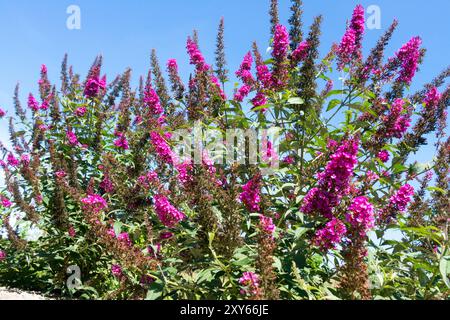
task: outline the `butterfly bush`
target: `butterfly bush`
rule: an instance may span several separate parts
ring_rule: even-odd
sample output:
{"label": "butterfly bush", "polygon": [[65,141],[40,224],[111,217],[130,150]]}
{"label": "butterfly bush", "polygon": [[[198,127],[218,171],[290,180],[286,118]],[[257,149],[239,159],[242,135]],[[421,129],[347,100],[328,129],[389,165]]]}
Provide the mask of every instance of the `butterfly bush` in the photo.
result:
{"label": "butterfly bush", "polygon": [[[19,86],[14,90],[13,107],[0,106],[0,121],[9,128],[9,140],[0,143],[0,165],[4,179],[0,193],[0,285],[21,287],[69,298],[88,299],[403,299],[449,299],[449,177],[450,149],[447,120],[450,93],[448,68],[416,92],[410,90],[425,53],[420,37],[414,36],[400,48],[388,47],[399,22],[394,20],[372,50],[365,50],[365,8],[359,4],[348,18],[344,35],[325,52],[320,52],[322,16],[316,17],[307,31],[303,25],[302,0],[293,0],[289,25],[278,17],[278,2],[271,0],[270,37],[266,43],[253,43],[237,55],[244,58],[235,65],[226,65],[225,20],[220,20],[214,62],[209,62],[210,45],[201,43],[197,31],[187,37],[184,61],[171,58],[161,65],[154,49],[151,54],[149,70],[135,80],[129,68],[116,77],[106,76],[101,55],[94,60],[86,75],[78,75],[65,55],[61,68],[60,83],[50,79],[48,66],[42,64],[36,90],[26,95],[23,105]],[[265,134],[242,137],[245,143],[241,150],[227,134],[229,130],[261,133],[274,127],[280,135],[272,140]],[[66,286],[68,266],[80,267],[83,285],[75,289]],[[228,152],[249,157],[242,161],[225,157]],[[426,163],[418,162],[420,151],[431,159]],[[180,75],[181,63],[190,67],[189,73]],[[223,134],[223,139],[209,136],[210,131]],[[333,17],[345,26],[346,17]]]}

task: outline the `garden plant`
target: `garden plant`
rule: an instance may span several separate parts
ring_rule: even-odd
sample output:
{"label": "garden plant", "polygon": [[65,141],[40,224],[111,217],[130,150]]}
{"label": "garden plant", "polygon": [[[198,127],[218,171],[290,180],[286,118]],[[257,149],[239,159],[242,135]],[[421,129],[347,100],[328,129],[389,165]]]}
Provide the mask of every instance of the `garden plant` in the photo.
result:
{"label": "garden plant", "polygon": [[[227,70],[224,39],[224,19],[219,22],[215,62],[206,62],[197,32],[187,38],[186,49],[193,73],[180,76],[176,59],[161,64],[153,50],[148,74],[140,77],[139,86],[133,89],[131,69],[113,79],[102,74],[102,56],[96,58],[85,78],[77,74],[64,56],[59,84],[52,83],[43,64],[36,94],[30,93],[25,104],[19,99],[19,86],[14,95],[15,115],[0,111],[2,125],[9,125],[10,142],[1,144],[0,154],[3,177],[0,193],[0,285],[39,291],[53,296],[83,299],[249,299],[253,300],[354,299],[448,299],[450,293],[449,190],[450,141],[448,137],[447,110],[450,103],[449,67],[417,92],[408,90],[425,54],[421,38],[414,35],[390,57],[385,52],[399,22],[394,21],[367,56],[363,55],[365,27],[364,8],[359,5],[350,13],[346,31],[327,52],[319,53],[322,17],[318,16],[305,32],[301,0],[293,0],[289,25],[279,23],[277,0],[270,1],[271,34],[269,43],[249,45],[238,70]],[[436,153],[430,163],[418,163],[414,156],[425,146]],[[270,58],[263,59],[267,44]],[[234,74],[240,82],[233,85]]]}

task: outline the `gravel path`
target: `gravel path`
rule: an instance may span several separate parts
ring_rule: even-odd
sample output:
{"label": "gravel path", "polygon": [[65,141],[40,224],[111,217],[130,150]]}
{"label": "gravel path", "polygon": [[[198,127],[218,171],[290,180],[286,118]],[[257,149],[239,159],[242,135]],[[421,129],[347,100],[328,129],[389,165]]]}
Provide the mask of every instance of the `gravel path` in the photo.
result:
{"label": "gravel path", "polygon": [[47,300],[49,299],[41,295],[34,293],[30,293],[22,291],[15,289],[9,289],[1,287],[0,288],[0,300]]}

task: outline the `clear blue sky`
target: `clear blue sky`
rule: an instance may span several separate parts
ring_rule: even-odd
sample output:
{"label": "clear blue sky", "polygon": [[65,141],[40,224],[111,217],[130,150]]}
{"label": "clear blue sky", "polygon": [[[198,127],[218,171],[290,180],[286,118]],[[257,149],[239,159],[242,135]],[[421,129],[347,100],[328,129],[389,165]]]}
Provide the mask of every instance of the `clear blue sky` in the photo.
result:
{"label": "clear blue sky", "polygon": [[[110,80],[127,67],[132,67],[134,80],[147,72],[149,65],[149,56],[152,48],[156,48],[161,62],[165,64],[168,58],[176,58],[180,65],[180,71],[185,77],[191,70],[185,50],[185,40],[194,28],[199,31],[200,45],[209,62],[213,62],[216,32],[220,17],[224,16],[226,25],[227,60],[232,71],[236,70],[243,56],[249,49],[252,41],[256,40],[262,49],[267,47],[269,35],[268,0],[197,0],[193,1],[179,0],[131,0],[125,1],[89,0],[43,0],[37,1],[13,0],[0,0],[0,38],[2,42],[0,53],[0,106],[12,114],[12,96],[15,84],[20,81],[22,101],[25,105],[27,92],[37,92],[40,64],[47,64],[51,81],[59,83],[60,64],[64,53],[69,53],[69,62],[74,66],[74,70],[84,76],[95,56],[100,53],[104,55],[104,70]],[[415,35],[421,36],[428,51],[425,61],[414,82],[416,88],[426,82],[448,65],[450,47],[450,20],[448,16],[450,9],[450,0],[371,0],[367,1],[345,0],[304,0],[304,21],[306,30],[315,15],[323,14],[322,54],[326,53],[332,43],[340,40],[344,31],[346,21],[351,15],[353,7],[360,2],[363,6],[377,5],[381,8],[382,30],[367,30],[364,48],[370,49],[394,18],[399,18],[400,24],[387,53],[392,54],[405,42]],[[66,29],[67,7],[74,4],[81,8],[81,30]],[[280,0],[280,16],[283,23],[288,23],[290,0]],[[1,126],[0,137],[6,142],[7,127]]]}

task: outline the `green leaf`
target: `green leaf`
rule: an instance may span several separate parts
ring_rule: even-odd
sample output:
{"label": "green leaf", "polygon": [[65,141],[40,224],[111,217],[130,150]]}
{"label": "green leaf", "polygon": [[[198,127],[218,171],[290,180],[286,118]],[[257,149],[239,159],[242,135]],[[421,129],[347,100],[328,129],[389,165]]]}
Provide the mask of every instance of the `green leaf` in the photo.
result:
{"label": "green leaf", "polygon": [[214,277],[213,272],[214,269],[205,269],[207,270],[203,270],[198,273],[196,279],[196,283],[200,284],[201,283],[207,281],[207,282],[211,281]]}
{"label": "green leaf", "polygon": [[427,191],[431,191],[438,192],[444,194],[448,193],[447,192],[447,191],[441,188],[437,187],[429,187],[428,186]]}
{"label": "green leaf", "polygon": [[257,107],[253,107],[252,110],[253,111],[255,112],[258,111],[266,109],[268,109],[272,106],[269,104],[264,104],[266,105],[262,105]]}
{"label": "green leaf", "polygon": [[309,229],[307,228],[300,227],[295,230],[295,236],[294,234],[295,240],[296,240],[300,239],[302,235],[306,233]]}
{"label": "green leaf", "polygon": [[22,136],[24,136],[26,132],[27,131],[22,130],[21,131],[17,131],[11,135],[11,136],[16,138]]}
{"label": "green leaf", "polygon": [[281,261],[278,257],[274,257],[274,267],[280,272],[282,272],[282,265]]}
{"label": "green leaf", "polygon": [[441,273],[443,280],[447,287],[450,288],[450,281],[448,276],[450,273],[450,256],[443,256],[441,260],[439,265],[439,269]]}
{"label": "green leaf", "polygon": [[332,90],[324,97],[327,98],[333,95],[341,94],[341,95],[345,93],[345,91],[343,90]]}
{"label": "green leaf", "polygon": [[338,99],[334,99],[329,102],[326,112],[327,111],[329,111],[333,109],[342,102]]}
{"label": "green leaf", "polygon": [[237,261],[233,262],[234,265],[239,266],[250,265],[252,260],[248,257],[245,257]]}
{"label": "green leaf", "polygon": [[293,97],[289,99],[288,100],[288,104],[295,105],[299,105],[304,104],[304,100],[302,98],[298,97]]}
{"label": "green leaf", "polygon": [[155,300],[161,297],[162,293],[159,289],[155,288],[151,288],[147,293],[146,300]]}
{"label": "green leaf", "polygon": [[398,163],[393,166],[393,173],[395,173],[395,174],[403,172],[407,170],[407,167],[399,163]]}
{"label": "green leaf", "polygon": [[114,224],[113,229],[114,227],[114,231],[116,235],[116,236],[120,234],[122,229],[123,223],[119,221],[116,221]]}
{"label": "green leaf", "polygon": [[211,247],[214,240],[215,236],[215,233],[213,232],[208,232],[208,238],[209,244]]}

